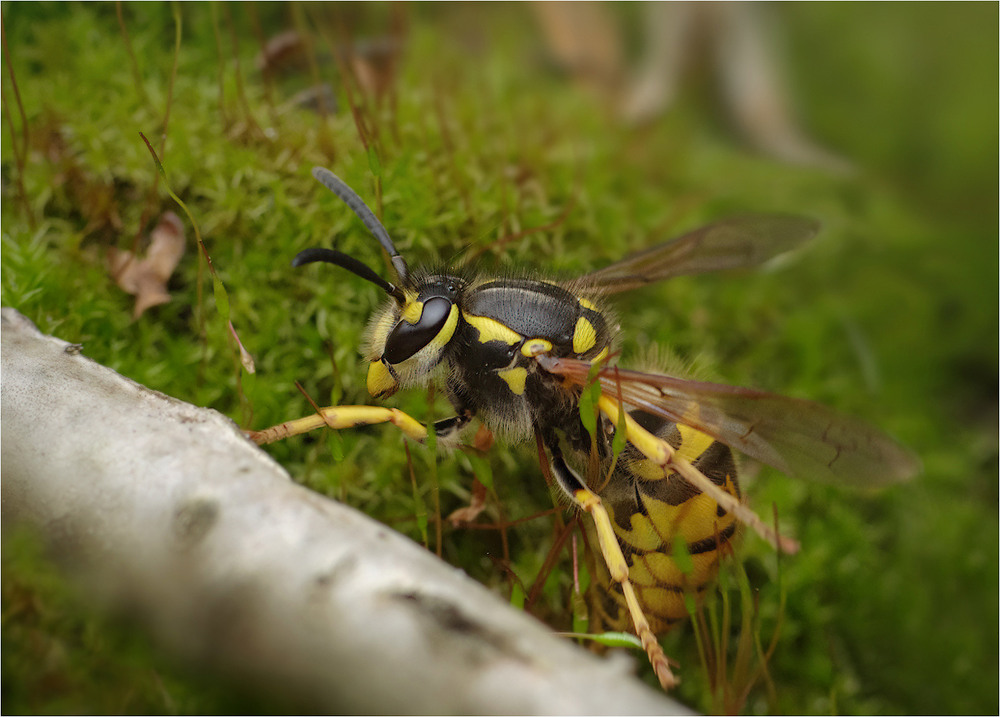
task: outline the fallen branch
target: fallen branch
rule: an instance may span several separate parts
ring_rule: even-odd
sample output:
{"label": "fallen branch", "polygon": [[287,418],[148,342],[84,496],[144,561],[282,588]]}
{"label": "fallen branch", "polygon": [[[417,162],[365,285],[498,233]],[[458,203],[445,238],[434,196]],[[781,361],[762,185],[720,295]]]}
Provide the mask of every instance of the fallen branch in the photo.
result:
{"label": "fallen branch", "polygon": [[151,391],[82,356],[80,347],[43,335],[15,310],[2,309],[2,501],[4,526],[24,520],[39,526],[56,555],[106,601],[141,617],[165,646],[184,657],[261,685],[279,688],[328,712],[379,713],[628,713],[686,714],[687,709],[631,678],[627,660],[602,660],[562,639],[409,540],[353,510],[302,488],[223,416]]}

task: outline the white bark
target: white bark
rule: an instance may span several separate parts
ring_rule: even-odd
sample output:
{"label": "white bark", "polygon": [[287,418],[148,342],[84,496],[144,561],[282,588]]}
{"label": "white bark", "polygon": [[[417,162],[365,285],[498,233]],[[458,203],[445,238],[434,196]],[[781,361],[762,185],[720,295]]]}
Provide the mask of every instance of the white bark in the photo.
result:
{"label": "white bark", "polygon": [[277,686],[330,712],[419,713],[688,713],[685,708],[630,677],[626,660],[601,660],[560,638],[407,539],[351,509],[302,488],[225,417],[149,390],[82,356],[79,348],[42,334],[13,309],[2,310],[2,501],[4,525],[25,519],[39,526],[57,554],[111,603],[141,616],[164,645],[181,655],[261,685]]}

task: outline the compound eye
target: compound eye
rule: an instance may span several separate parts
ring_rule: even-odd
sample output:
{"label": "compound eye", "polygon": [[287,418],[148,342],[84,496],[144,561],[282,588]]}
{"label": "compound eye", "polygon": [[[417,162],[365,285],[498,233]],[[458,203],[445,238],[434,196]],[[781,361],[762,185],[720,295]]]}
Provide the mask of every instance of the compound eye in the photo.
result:
{"label": "compound eye", "polygon": [[440,332],[444,327],[450,314],[452,304],[448,299],[441,297],[433,297],[424,302],[422,312],[416,323],[412,324],[404,320],[399,321],[389,334],[387,338],[382,359],[391,364],[397,364],[409,358],[428,345]]}

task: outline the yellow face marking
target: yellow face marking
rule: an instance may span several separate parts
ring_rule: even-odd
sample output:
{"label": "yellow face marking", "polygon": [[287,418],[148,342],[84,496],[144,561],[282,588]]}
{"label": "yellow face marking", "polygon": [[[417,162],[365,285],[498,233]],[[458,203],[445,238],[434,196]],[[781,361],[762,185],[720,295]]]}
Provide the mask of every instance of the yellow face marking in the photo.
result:
{"label": "yellow face marking", "polygon": [[422,314],[423,308],[423,302],[417,301],[408,301],[402,311],[401,318],[411,324],[416,324],[419,320]]}
{"label": "yellow face marking", "polygon": [[[407,361],[423,356],[425,351],[430,348],[440,352],[444,349],[451,340],[453,336],[458,323],[458,310],[456,306],[452,305],[447,319],[443,327],[431,341],[413,357]],[[407,364],[404,361],[400,366]]]}
{"label": "yellow face marking", "polygon": [[397,321],[397,312],[394,305],[386,305],[374,321],[370,323],[366,340],[366,358],[370,361],[380,358],[384,350],[388,335]]}
{"label": "yellow face marking", "polygon": [[595,345],[597,336],[593,324],[584,317],[580,317],[577,322],[574,330],[573,339],[573,351],[577,354],[583,354]]}
{"label": "yellow face marking", "polygon": [[595,363],[599,363],[603,361],[607,357],[609,353],[609,348],[610,347],[606,346],[591,360]]}
{"label": "yellow face marking", "polygon": [[369,392],[376,396],[384,396],[393,394],[402,386],[408,386],[415,382],[439,365],[443,352],[453,337],[458,324],[458,309],[452,305],[444,325],[431,341],[409,358],[390,367],[379,359],[372,360],[369,368],[368,381]]}
{"label": "yellow face marking", "polygon": [[506,382],[511,391],[515,394],[520,395],[524,395],[527,370],[522,367],[512,368],[498,371],[497,375]]}
{"label": "yellow face marking", "polygon": [[598,312],[597,306],[587,299],[585,298],[579,298],[578,303],[583,307],[592,311]]}
{"label": "yellow face marking", "polygon": [[553,347],[550,341],[543,339],[532,339],[522,344],[521,352],[525,357],[532,358],[541,354],[547,353],[551,351]]}
{"label": "yellow face marking", "polygon": [[458,322],[458,308],[453,304],[450,309],[449,316],[444,326],[432,342],[431,345],[438,346],[442,348],[450,342],[456,329]]}
{"label": "yellow face marking", "polygon": [[479,332],[479,340],[482,344],[491,341],[500,341],[509,345],[514,345],[520,343],[524,338],[520,334],[499,322],[491,318],[463,313],[465,320]]}
{"label": "yellow face marking", "polygon": [[376,397],[390,395],[398,389],[398,384],[386,367],[379,359],[370,363],[367,378],[367,387],[371,395]]}

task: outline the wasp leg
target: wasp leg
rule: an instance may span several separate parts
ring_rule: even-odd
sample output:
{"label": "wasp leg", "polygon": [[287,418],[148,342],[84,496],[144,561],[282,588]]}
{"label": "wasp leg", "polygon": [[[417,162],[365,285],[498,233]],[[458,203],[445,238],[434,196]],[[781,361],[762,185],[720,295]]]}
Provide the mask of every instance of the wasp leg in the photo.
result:
{"label": "wasp leg", "polygon": [[620,584],[637,634],[660,682],[664,689],[670,689],[678,684],[679,680],[671,671],[667,657],[651,628],[639,603],[629,577],[629,567],[613,529],[610,517],[599,496],[584,485],[577,474],[566,464],[557,440],[553,435],[545,439],[545,443],[552,457],[551,462],[554,475],[561,489],[582,509],[591,515],[594,521],[601,551],[613,580]]}
{"label": "wasp leg", "polygon": [[[342,429],[381,423],[390,423],[396,426],[412,439],[422,442],[427,438],[427,427],[415,419],[399,409],[374,406],[333,406],[320,409],[318,413],[258,431],[247,431],[248,438],[261,445],[271,443],[324,426],[334,429]],[[453,417],[441,420],[433,424],[434,434],[440,438],[447,438],[457,433],[472,419],[472,413],[465,411]]]}
{"label": "wasp leg", "polygon": [[616,425],[624,418],[627,439],[633,446],[647,457],[662,466],[665,471],[676,472],[695,488],[712,498],[723,510],[731,513],[740,521],[751,528],[778,550],[789,554],[797,552],[800,546],[797,541],[782,535],[766,524],[747,506],[736,497],[715,484],[688,461],[677,455],[672,447],[643,428],[627,413],[619,402],[603,394],[599,400],[599,407],[602,413]]}

